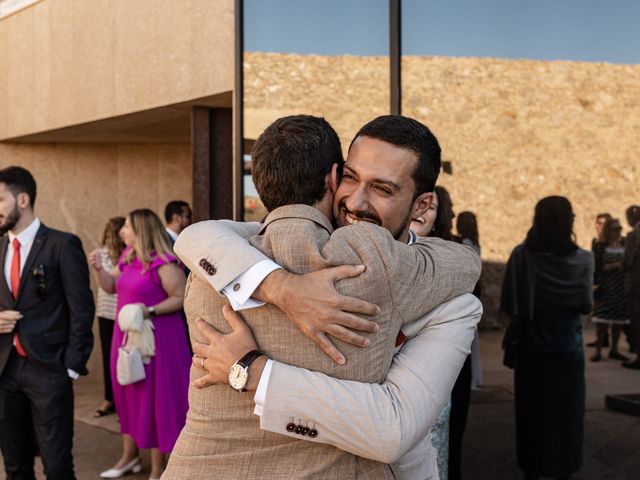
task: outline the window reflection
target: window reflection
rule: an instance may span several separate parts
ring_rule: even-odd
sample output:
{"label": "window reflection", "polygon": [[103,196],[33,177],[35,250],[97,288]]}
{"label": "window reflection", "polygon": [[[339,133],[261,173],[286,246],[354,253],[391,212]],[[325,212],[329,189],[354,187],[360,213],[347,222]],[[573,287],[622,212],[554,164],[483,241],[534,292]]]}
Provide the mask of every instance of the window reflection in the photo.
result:
{"label": "window reflection", "polygon": [[[376,116],[388,113],[389,105],[388,13],[389,7],[388,0],[328,0],[321,2],[311,1],[277,0],[266,2],[255,0],[246,0],[244,5],[245,51],[243,60],[244,78],[244,139],[255,139],[271,123],[279,117],[303,113],[325,117],[335,128],[342,142],[345,153],[353,135],[365,123]],[[245,179],[245,219],[254,218],[262,208]]]}

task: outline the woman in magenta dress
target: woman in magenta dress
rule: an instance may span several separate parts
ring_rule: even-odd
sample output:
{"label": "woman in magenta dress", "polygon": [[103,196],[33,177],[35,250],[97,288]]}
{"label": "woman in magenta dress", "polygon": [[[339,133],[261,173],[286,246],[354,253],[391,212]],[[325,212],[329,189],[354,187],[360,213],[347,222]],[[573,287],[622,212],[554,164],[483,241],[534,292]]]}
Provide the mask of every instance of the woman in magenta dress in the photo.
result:
{"label": "woman in magenta dress", "polygon": [[101,263],[91,259],[101,287],[108,292],[118,292],[118,312],[126,304],[140,304],[145,317],[153,321],[156,353],[145,367],[146,379],[124,387],[117,382],[116,365],[118,351],[123,339],[123,333],[116,321],[111,350],[111,367],[115,403],[123,436],[123,454],[114,466],[101,474],[101,478],[118,478],[130,472],[139,472],[141,468],[138,448],[151,449],[151,466],[150,479],[160,478],[164,467],[164,453],[170,453],[184,425],[188,406],[187,395],[191,360],[185,328],[179,312],[182,307],[185,283],[185,276],[171,250],[162,223],[155,213],[147,209],[132,211],[127,217],[121,233],[127,247],[114,270],[110,274],[101,268]]}

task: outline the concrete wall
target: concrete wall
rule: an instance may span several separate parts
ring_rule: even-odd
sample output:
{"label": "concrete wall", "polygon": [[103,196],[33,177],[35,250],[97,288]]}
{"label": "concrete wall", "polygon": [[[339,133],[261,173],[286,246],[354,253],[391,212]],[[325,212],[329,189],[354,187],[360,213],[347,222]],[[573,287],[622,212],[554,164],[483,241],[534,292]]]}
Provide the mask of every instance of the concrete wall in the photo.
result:
{"label": "concrete wall", "polygon": [[73,0],[44,0],[0,20],[0,140],[153,108],[233,90],[233,0]]}
{"label": "concrete wall", "polygon": [[[109,217],[123,215],[136,208],[151,208],[162,218],[165,204],[170,200],[181,199],[191,202],[192,183],[191,170],[191,151],[189,145],[101,145],[55,144],[34,145],[18,144],[0,144],[0,169],[10,165],[19,165],[31,170],[39,186],[35,208],[36,214],[48,226],[73,233],[79,236],[87,253],[97,247],[106,221]],[[89,367],[92,377],[100,379],[100,351],[96,323],[94,330],[96,342]]]}

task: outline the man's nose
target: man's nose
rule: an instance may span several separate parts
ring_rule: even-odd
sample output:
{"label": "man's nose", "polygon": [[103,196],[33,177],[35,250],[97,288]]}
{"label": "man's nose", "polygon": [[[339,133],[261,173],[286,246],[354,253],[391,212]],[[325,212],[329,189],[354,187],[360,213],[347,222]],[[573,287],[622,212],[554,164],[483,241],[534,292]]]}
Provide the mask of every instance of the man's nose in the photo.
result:
{"label": "man's nose", "polygon": [[359,186],[347,197],[345,205],[348,210],[354,212],[363,211],[367,211],[369,208],[369,196],[365,187]]}

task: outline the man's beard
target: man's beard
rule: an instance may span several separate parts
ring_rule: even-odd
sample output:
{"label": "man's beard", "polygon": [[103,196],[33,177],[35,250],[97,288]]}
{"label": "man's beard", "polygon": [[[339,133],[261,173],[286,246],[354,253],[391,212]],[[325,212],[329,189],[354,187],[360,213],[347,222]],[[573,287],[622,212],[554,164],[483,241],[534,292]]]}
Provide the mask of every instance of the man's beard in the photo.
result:
{"label": "man's beard", "polygon": [[[338,213],[333,221],[334,228],[339,228],[338,220],[341,214],[345,212],[345,217],[347,212],[361,221],[368,221],[377,225],[382,226],[382,220],[375,214],[365,211],[351,211],[346,208],[346,200],[342,199],[339,203],[338,208]],[[395,240],[400,240],[407,227],[411,221],[411,211],[409,211],[400,225],[395,231],[393,231],[384,226],[392,235]]]}
{"label": "man's beard", "polygon": [[0,235],[3,235],[14,228],[21,219],[21,214],[17,204],[14,207],[14,208],[4,220],[4,221],[0,226]]}

